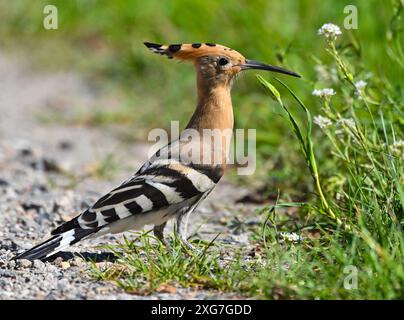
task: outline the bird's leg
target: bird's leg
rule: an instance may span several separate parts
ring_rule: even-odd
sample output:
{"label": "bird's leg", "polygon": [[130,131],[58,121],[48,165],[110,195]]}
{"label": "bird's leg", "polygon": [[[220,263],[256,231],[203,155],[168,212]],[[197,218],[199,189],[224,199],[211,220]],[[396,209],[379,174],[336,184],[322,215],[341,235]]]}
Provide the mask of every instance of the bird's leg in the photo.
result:
{"label": "bird's leg", "polygon": [[164,224],[159,225],[155,225],[153,229],[153,232],[156,238],[157,238],[165,245],[167,249],[170,247],[168,242],[164,237],[164,229],[166,225],[166,222],[162,223]]}
{"label": "bird's leg", "polygon": [[[194,250],[194,247],[188,242],[187,237],[187,227],[188,219],[190,212],[187,213],[178,215],[177,219],[177,223],[176,223],[178,235],[180,236],[180,239],[182,242],[188,249],[193,250]],[[184,218],[185,216],[185,220]]]}

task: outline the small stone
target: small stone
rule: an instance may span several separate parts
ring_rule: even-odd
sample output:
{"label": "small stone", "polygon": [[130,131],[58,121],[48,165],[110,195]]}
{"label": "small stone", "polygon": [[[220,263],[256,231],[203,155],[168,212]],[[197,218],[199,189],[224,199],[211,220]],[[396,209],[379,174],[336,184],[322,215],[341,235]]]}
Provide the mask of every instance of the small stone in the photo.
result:
{"label": "small stone", "polygon": [[54,172],[58,173],[62,171],[59,165],[54,159],[44,158],[42,159],[43,169],[43,170],[47,172]]}
{"label": "small stone", "polygon": [[73,145],[70,141],[64,140],[59,142],[58,147],[63,150],[67,150],[72,149]]}
{"label": "small stone", "polygon": [[[15,271],[10,270],[6,270],[0,269],[0,278],[4,278],[3,279],[8,277],[9,278],[15,278],[16,276]],[[2,289],[4,289],[3,287]]]}
{"label": "small stone", "polygon": [[24,259],[22,259],[17,261],[17,267],[20,268],[28,268],[32,266],[32,262],[30,260]]}
{"label": "small stone", "polygon": [[102,262],[98,262],[94,264],[101,270],[106,270],[114,265],[114,263],[108,261],[104,261]]}
{"label": "small stone", "polygon": [[8,267],[11,268],[15,268],[16,264],[16,261],[14,260],[12,260],[8,262]]}
{"label": "small stone", "polygon": [[21,205],[23,209],[27,212],[28,211],[32,211],[40,213],[43,207],[42,204],[35,203],[31,202],[22,202]]}
{"label": "small stone", "polygon": [[63,261],[60,263],[60,267],[64,270],[68,269],[71,266],[69,262],[65,261]]}
{"label": "small stone", "polygon": [[33,263],[33,267],[37,269],[41,269],[41,270],[45,268],[45,263],[40,260],[36,259],[38,260],[34,260]]}
{"label": "small stone", "polygon": [[71,266],[75,266],[79,267],[83,265],[84,263],[84,262],[81,258],[77,257],[76,257],[70,262]]}
{"label": "small stone", "polygon": [[69,283],[68,279],[64,278],[63,278],[59,280],[57,284],[57,286],[58,290],[59,290],[63,291]]}
{"label": "small stone", "polygon": [[241,234],[239,235],[231,235],[232,240],[236,242],[237,243],[245,245],[249,243],[248,235],[246,234]]}
{"label": "small stone", "polygon": [[156,292],[161,293],[168,293],[172,294],[176,293],[177,289],[174,286],[166,284],[162,284],[157,287]]}
{"label": "small stone", "polygon": [[24,147],[21,147],[19,150],[19,155],[24,157],[31,156],[33,154],[33,150],[28,146]]}
{"label": "small stone", "polygon": [[50,264],[47,264],[46,267],[46,272],[51,273],[55,272],[57,269],[54,265]]}
{"label": "small stone", "polygon": [[110,290],[111,292],[111,288],[106,286],[102,286],[104,287],[97,287],[95,290],[97,294],[105,294],[109,292]]}
{"label": "small stone", "polygon": [[63,258],[61,257],[57,257],[53,262],[54,265],[59,266],[62,264],[63,260]]}

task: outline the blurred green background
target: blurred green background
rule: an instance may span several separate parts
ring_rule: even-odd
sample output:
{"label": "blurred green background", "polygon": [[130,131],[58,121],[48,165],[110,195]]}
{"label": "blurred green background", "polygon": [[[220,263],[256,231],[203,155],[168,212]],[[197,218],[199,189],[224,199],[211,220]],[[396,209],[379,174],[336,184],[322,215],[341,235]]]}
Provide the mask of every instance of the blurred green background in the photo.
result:
{"label": "blurred green background", "polygon": [[[386,83],[393,88],[398,96],[402,94],[401,84],[403,76],[402,69],[398,70],[390,60],[388,42],[392,34],[399,28],[393,18],[395,1],[361,0],[293,0],[271,1],[265,0],[213,1],[205,0],[183,1],[140,1],[130,0],[108,1],[86,0],[18,1],[0,1],[0,38],[2,50],[28,55],[33,64],[39,68],[50,70],[71,70],[79,72],[94,86],[104,91],[119,94],[119,105],[108,112],[95,111],[85,119],[69,119],[87,124],[107,126],[112,123],[132,126],[133,140],[145,140],[149,129],[157,127],[169,128],[169,120],[179,120],[183,127],[192,113],[195,104],[194,69],[186,63],[177,63],[152,54],[143,45],[143,41],[171,43],[213,42],[229,46],[252,59],[284,66],[303,75],[303,80],[280,76],[305,102],[314,113],[318,113],[320,101],[310,93],[316,87],[333,86],[332,80],[319,82],[317,65],[328,63],[331,59],[324,50],[324,41],[316,32],[324,23],[331,22],[342,27],[344,41],[339,44],[348,60],[352,58],[357,62],[350,66],[356,75],[368,81]],[[292,149],[299,149],[293,144],[290,131],[279,110],[256,81],[253,72],[248,72],[238,80],[233,91],[236,128],[257,128],[257,145],[260,157],[259,168],[271,168],[270,179],[295,183],[302,178],[292,174],[296,166],[305,166],[300,158],[294,159]],[[44,30],[42,22],[44,16],[43,9],[46,4],[54,4],[58,8],[59,30]],[[345,30],[342,25],[345,18],[344,9],[345,5],[355,5],[358,10],[358,30]],[[265,178],[269,170],[263,170]],[[262,73],[266,78],[272,75]]]}

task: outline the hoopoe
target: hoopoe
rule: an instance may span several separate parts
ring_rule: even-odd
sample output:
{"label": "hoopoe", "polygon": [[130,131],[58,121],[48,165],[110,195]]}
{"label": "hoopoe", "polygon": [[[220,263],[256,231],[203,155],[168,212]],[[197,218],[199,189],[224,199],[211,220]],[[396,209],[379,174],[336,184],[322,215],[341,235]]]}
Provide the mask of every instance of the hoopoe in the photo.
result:
{"label": "hoopoe", "polygon": [[[196,68],[197,96],[197,106],[185,130],[181,133],[179,138],[159,150],[132,176],[110,192],[103,196],[89,208],[71,220],[61,225],[51,232],[51,238],[16,257],[18,259],[45,259],[83,239],[101,235],[139,229],[146,225],[154,225],[154,235],[164,243],[163,230],[168,220],[176,217],[177,231],[181,240],[187,247],[192,248],[186,237],[186,229],[188,216],[212,190],[222,177],[228,158],[233,127],[233,112],[230,92],[235,78],[241,71],[252,69],[272,71],[298,77],[296,73],[282,68],[247,59],[237,51],[218,44],[208,43],[177,44],[163,45],[145,42],[146,47],[155,53],[179,60],[192,62]],[[207,135],[203,133],[209,129],[215,134]]]}

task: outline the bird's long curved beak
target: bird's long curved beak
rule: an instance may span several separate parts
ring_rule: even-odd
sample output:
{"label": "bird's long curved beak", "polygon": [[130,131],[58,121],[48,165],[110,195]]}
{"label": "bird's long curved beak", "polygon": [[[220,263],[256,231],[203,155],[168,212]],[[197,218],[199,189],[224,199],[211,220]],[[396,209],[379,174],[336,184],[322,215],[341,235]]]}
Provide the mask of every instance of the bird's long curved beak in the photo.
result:
{"label": "bird's long curved beak", "polygon": [[296,77],[301,77],[300,75],[294,72],[287,70],[283,68],[267,64],[262,63],[257,61],[247,59],[244,64],[240,65],[242,70],[254,69],[263,70],[281,73],[289,75]]}

